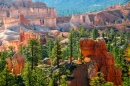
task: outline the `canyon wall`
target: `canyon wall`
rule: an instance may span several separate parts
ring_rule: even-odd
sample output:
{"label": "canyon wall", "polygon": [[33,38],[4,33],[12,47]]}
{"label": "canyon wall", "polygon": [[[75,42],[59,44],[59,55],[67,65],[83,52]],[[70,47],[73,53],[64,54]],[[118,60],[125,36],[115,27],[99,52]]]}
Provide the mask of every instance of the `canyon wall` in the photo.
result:
{"label": "canyon wall", "polygon": [[31,21],[29,23],[32,25],[42,25],[40,23],[40,19],[33,19],[28,21]]}
{"label": "canyon wall", "polygon": [[54,28],[56,27],[56,18],[46,17],[48,18],[44,18],[44,26]]}
{"label": "canyon wall", "polygon": [[83,23],[85,23],[89,25],[93,25],[91,21],[90,20],[89,16],[87,14],[83,14],[81,15],[72,15],[70,22],[74,22],[82,24]]}
{"label": "canyon wall", "polygon": [[83,20],[83,16],[81,15],[72,15],[72,17],[70,21],[71,22],[83,23],[84,21]]}
{"label": "canyon wall", "polygon": [[10,40],[5,42],[5,43],[0,41],[0,51],[9,50],[9,47],[11,47],[13,51],[18,51],[19,50],[21,46],[26,45],[28,45],[28,41],[33,38],[38,39],[41,43],[42,44],[46,43],[46,37],[47,33],[41,33],[34,31],[31,30],[25,31],[21,29],[20,28],[20,32],[19,36],[20,36],[18,40]]}
{"label": "canyon wall", "polygon": [[16,26],[19,26],[20,20],[19,19],[11,18],[3,18],[3,22],[4,26],[5,29]]}
{"label": "canyon wall", "polygon": [[24,14],[25,18],[27,18],[31,16],[36,17],[43,17],[41,18],[48,17],[52,17],[56,18],[57,16],[56,9],[54,8],[32,8],[28,9],[24,8],[18,8],[20,9],[16,9],[9,11],[9,13],[11,18],[18,18],[19,16],[19,14]]}

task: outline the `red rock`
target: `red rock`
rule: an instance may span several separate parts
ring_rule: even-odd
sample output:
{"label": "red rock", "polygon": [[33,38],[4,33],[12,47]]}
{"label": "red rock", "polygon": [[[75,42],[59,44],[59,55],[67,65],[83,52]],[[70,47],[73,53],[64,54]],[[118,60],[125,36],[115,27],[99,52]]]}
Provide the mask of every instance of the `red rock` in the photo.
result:
{"label": "red rock", "polygon": [[106,48],[106,44],[104,40],[100,39],[96,40],[96,41],[89,39],[81,39],[80,42],[80,46],[82,53],[85,58],[86,59],[86,58],[90,58],[89,60],[87,59],[87,61],[91,61],[89,62],[95,61],[96,63],[97,64],[93,67],[98,71],[96,72],[102,72],[104,75],[105,80],[111,82],[112,82],[117,86],[122,85],[122,80],[121,75],[122,77],[122,72],[120,68],[115,66],[114,67],[115,62],[114,57],[112,53],[108,53]]}
{"label": "red rock", "polygon": [[87,66],[85,65],[83,65],[79,67],[74,70],[72,75],[74,78],[70,83],[69,81],[69,86],[89,86],[89,81],[87,77],[88,76],[87,71]]}
{"label": "red rock", "polygon": [[22,69],[24,68],[25,60],[24,56],[22,54],[18,53],[16,53],[12,58],[12,60],[9,58],[6,59],[7,63],[7,65],[10,71],[14,74],[20,74]]}
{"label": "red rock", "polygon": [[6,58],[7,66],[10,71],[12,71],[12,62],[10,58]]}
{"label": "red rock", "polygon": [[20,21],[22,24],[26,24],[29,23],[29,20],[26,20],[23,14],[20,14]]}
{"label": "red rock", "polygon": [[85,57],[93,56],[95,51],[95,41],[94,41],[90,39],[81,39],[80,42],[80,46],[82,53],[84,56]]}

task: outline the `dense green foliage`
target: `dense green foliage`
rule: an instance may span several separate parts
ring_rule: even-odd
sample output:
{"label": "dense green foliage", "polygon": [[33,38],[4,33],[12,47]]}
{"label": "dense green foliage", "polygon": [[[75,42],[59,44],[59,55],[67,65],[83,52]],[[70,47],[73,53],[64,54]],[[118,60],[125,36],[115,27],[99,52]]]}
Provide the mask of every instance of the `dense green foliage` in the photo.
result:
{"label": "dense green foliage", "polygon": [[57,66],[58,68],[59,66],[59,62],[60,64],[59,60],[63,57],[61,56],[62,54],[61,48],[60,39],[57,39],[55,43],[54,44],[54,48],[52,50],[52,56],[55,64],[56,62]]}
{"label": "dense green foliage", "polygon": [[[46,44],[42,45],[40,43],[37,39],[30,39],[28,43],[28,46],[22,46],[20,50],[21,53],[25,56],[26,60],[26,64],[24,69],[22,73],[17,76],[12,75],[6,66],[6,58],[9,57],[11,58],[14,54],[13,47],[10,47],[10,50],[2,52],[0,52],[0,86],[52,86],[56,85],[61,86],[67,86],[66,79],[71,73],[72,72],[68,69],[67,69],[65,65],[61,64],[59,64],[70,57],[72,57],[75,59],[81,58],[82,56],[79,43],[80,38],[88,38],[95,39],[98,37],[102,37],[106,40],[107,48],[108,51],[113,53],[115,58],[115,66],[117,66],[121,68],[123,73],[122,77],[123,81],[123,86],[128,86],[130,82],[130,65],[129,63],[125,61],[126,55],[124,55],[125,50],[126,52],[126,48],[129,49],[130,49],[130,45],[129,47],[128,45],[130,41],[130,32],[118,31],[113,30],[115,29],[106,29],[102,31],[102,34],[99,34],[97,29],[89,30],[85,29],[81,26],[78,30],[71,29],[70,34],[68,38],[68,42],[67,44],[62,46],[61,42],[59,41],[63,40],[63,38],[59,38],[55,39],[47,38],[47,40]],[[90,81],[91,86],[101,86],[113,86],[113,84],[104,80],[102,75],[96,78],[93,78],[91,82]],[[53,64],[49,66],[40,63],[44,58],[48,58],[52,59]],[[103,83],[99,83],[100,80]]]}
{"label": "dense green foliage", "polygon": [[100,76],[95,78],[92,78],[91,82],[90,83],[91,86],[114,86],[112,82],[109,82],[105,81],[103,77],[105,76],[101,73],[97,73],[101,75]]}

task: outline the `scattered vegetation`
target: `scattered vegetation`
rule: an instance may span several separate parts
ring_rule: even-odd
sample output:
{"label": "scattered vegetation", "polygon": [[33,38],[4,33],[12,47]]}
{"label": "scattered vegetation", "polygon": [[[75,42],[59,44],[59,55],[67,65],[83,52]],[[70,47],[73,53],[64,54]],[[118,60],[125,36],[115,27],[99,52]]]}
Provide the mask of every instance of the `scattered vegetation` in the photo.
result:
{"label": "scattered vegetation", "polygon": [[[125,59],[127,58],[125,57],[129,58],[130,48],[129,41],[130,43],[130,32],[118,31],[113,30],[115,29],[109,29],[111,30],[106,29],[102,31],[102,34],[99,34],[97,29],[96,28],[91,30],[84,29],[82,26],[77,30],[71,29],[70,34],[68,39],[69,39],[68,43],[64,48],[62,45],[60,41],[60,37],[55,40],[48,38],[46,44],[42,45],[40,43],[37,39],[30,39],[28,42],[28,46],[22,46],[20,50],[21,53],[25,56],[26,60],[26,64],[24,70],[19,75],[15,75],[11,74],[7,67],[6,68],[6,63],[5,59],[8,57],[12,57],[14,54],[13,50],[12,52],[12,47],[10,47],[10,50],[2,52],[0,52],[0,86],[67,86],[67,82],[66,82],[68,75],[69,77],[72,71],[68,68],[67,68],[65,64],[59,64],[64,60],[68,60],[69,56],[70,58],[71,56],[70,63],[73,57],[73,59],[78,59],[79,56],[81,56],[80,48],[79,46],[79,42],[80,38],[88,38],[95,39],[98,37],[102,37],[106,40],[107,46],[108,51],[112,52],[114,55],[116,61],[115,65],[121,68],[123,73],[122,77],[123,81],[123,86],[128,86],[130,82],[130,61]],[[112,86],[114,85],[110,82],[106,82],[103,78],[103,76],[100,72],[100,76],[92,79],[90,83],[91,86]],[[40,61],[47,57],[50,58],[51,58],[53,62],[53,64],[49,66],[42,64],[41,66]]]}

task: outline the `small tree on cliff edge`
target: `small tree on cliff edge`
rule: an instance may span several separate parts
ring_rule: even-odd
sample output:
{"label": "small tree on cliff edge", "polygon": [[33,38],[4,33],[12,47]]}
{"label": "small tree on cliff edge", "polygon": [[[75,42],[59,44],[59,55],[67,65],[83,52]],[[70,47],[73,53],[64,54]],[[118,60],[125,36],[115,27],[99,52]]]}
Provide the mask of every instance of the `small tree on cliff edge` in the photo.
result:
{"label": "small tree on cliff edge", "polygon": [[95,27],[92,31],[92,39],[95,40],[96,38],[100,36],[97,29]]}
{"label": "small tree on cliff edge", "polygon": [[31,60],[31,69],[34,69],[34,66],[37,66],[38,60],[39,60],[41,56],[41,52],[40,41],[39,43],[38,39],[31,39],[28,41],[29,47],[28,45],[29,51],[29,52],[31,55],[30,62]]}

